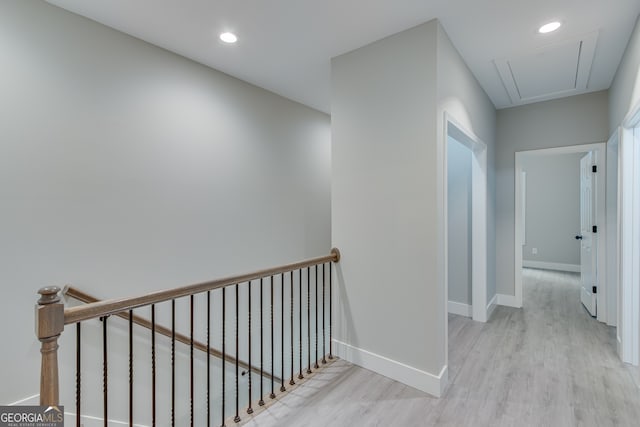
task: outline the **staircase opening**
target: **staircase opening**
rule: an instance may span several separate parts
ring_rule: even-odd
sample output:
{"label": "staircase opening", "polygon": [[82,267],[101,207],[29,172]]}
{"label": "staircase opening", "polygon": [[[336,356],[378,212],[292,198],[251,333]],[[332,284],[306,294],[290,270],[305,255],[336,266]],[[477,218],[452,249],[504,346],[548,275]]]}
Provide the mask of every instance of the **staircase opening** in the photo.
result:
{"label": "staircase opening", "polygon": [[40,404],[48,406],[64,405],[67,425],[79,426],[89,423],[143,425],[231,425],[242,421],[277,403],[281,396],[294,390],[334,360],[332,344],[332,320],[333,264],[339,261],[339,252],[334,248],[329,255],[235,276],[134,297],[101,301],[73,287],[66,287],[61,296],[59,287],[41,288],[36,314],[36,334],[41,343],[42,358]]}

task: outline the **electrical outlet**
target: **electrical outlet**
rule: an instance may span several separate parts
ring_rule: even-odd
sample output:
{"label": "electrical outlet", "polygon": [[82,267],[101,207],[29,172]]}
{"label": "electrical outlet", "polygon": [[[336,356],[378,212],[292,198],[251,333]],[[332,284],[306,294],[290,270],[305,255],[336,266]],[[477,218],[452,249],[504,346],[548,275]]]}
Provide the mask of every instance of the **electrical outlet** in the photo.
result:
{"label": "electrical outlet", "polygon": [[536,248],[532,248],[532,254],[535,255],[538,253],[538,249]]}

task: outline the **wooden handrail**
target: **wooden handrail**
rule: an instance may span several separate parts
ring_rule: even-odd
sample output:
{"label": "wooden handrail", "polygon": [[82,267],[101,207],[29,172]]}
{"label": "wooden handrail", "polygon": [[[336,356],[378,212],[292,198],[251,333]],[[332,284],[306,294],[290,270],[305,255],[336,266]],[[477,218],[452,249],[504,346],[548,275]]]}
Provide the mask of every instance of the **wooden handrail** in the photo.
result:
{"label": "wooden handrail", "polygon": [[270,276],[329,262],[338,262],[340,258],[340,253],[338,249],[332,248],[330,255],[314,258],[277,267],[270,268],[249,273],[177,288],[159,291],[135,297],[105,300],[71,308],[65,309],[64,314],[64,325],[82,321],[116,314],[144,306],[160,303],[182,297],[222,288],[228,286]]}
{"label": "wooden handrail", "polygon": [[[87,304],[102,301],[97,298],[70,286],[63,289],[63,294],[70,297]],[[194,348],[200,351],[206,352],[215,357],[222,359],[222,352],[194,339],[193,344]],[[149,330],[153,328],[150,320],[137,315],[132,315],[132,322]],[[271,374],[263,370],[262,373],[259,367],[251,366],[242,360],[238,360],[239,366],[246,370],[250,370],[256,374],[270,376]],[[159,334],[171,338],[173,333],[170,328],[155,324],[155,331]],[[190,337],[179,333],[175,333],[175,340],[189,346],[191,342]],[[115,314],[119,317],[129,321],[129,311]],[[235,364],[236,360],[233,356],[226,354],[224,359],[231,364]],[[280,377],[274,376],[274,380],[280,382]]]}
{"label": "wooden handrail", "polygon": [[[40,405],[57,406],[59,402],[58,362],[57,358],[58,340],[66,325],[92,319],[116,315],[129,321],[129,311],[141,307],[168,301],[262,278],[272,276],[329,262],[340,262],[340,252],[334,247],[329,255],[245,274],[187,286],[179,288],[160,291],[136,297],[99,301],[95,298],[73,288],[67,289],[67,295],[81,300],[90,301],[85,305],[66,309],[60,301],[60,289],[56,287],[46,287],[37,291],[41,296],[36,307],[36,335],[41,343],[42,362],[41,366]],[[204,344],[193,341],[193,347],[234,363],[236,359],[211,348]],[[155,330],[162,335],[175,337],[176,341],[191,345],[191,338],[181,334],[175,334],[167,328],[156,325]],[[130,321],[146,328],[152,328],[152,324],[149,320],[133,315]],[[256,372],[248,363],[237,361],[238,365]]]}

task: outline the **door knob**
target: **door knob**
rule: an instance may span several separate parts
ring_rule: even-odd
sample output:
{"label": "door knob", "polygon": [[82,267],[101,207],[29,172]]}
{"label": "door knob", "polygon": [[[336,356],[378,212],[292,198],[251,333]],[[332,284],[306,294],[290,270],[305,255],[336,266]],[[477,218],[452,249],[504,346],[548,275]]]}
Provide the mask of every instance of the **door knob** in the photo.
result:
{"label": "door knob", "polygon": [[575,238],[577,240],[582,240],[583,238],[583,236],[581,235],[576,235]]}

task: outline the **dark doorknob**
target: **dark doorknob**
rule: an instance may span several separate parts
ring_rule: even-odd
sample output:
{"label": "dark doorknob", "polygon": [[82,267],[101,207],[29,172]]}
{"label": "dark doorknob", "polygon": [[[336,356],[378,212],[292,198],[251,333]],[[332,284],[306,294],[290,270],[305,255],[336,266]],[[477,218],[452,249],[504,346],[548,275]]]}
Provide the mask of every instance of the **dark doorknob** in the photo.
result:
{"label": "dark doorknob", "polygon": [[581,235],[576,235],[575,238],[577,240],[582,240],[583,238],[583,236]]}

